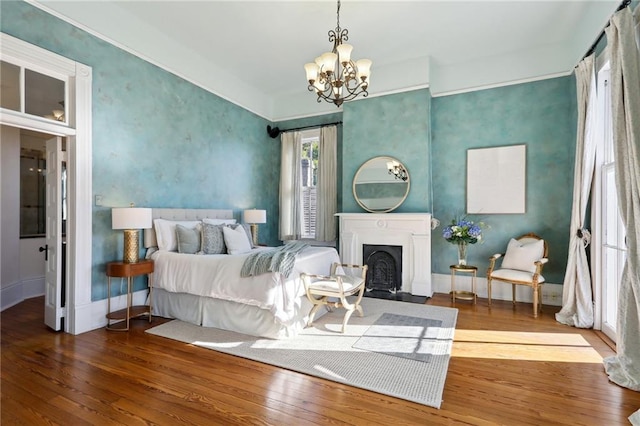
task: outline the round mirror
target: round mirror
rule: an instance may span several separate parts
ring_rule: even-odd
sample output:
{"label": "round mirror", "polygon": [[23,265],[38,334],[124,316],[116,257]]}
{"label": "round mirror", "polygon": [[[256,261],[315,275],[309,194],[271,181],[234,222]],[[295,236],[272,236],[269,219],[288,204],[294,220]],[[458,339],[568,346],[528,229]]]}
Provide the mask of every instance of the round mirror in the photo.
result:
{"label": "round mirror", "polygon": [[364,163],[358,170],[354,178],[353,185],[353,191],[354,197],[359,205],[367,211],[380,213],[392,211],[401,205],[408,195],[410,187],[410,180],[408,172],[406,168],[403,164],[393,157],[382,156],[373,158]]}

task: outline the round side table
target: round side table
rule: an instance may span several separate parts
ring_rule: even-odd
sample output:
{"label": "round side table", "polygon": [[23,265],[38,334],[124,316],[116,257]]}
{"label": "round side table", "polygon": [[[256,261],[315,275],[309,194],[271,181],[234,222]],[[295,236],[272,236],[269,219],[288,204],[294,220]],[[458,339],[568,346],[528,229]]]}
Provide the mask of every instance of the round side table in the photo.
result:
{"label": "round side table", "polygon": [[[474,305],[475,305],[477,301],[476,284],[477,272],[478,268],[476,266],[468,265],[450,265],[451,277],[451,290],[450,292],[452,300],[452,304],[456,305],[455,304],[455,299],[466,300],[472,300]],[[471,274],[472,282],[472,286],[471,291],[455,290],[455,279],[456,273],[466,273]]]}

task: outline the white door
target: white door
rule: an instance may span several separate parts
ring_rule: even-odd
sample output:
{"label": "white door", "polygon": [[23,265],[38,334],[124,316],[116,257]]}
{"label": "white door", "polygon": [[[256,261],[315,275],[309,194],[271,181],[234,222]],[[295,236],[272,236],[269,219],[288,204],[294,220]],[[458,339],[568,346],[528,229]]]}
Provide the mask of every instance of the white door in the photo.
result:
{"label": "white door", "polygon": [[56,331],[60,330],[63,315],[62,300],[62,283],[61,276],[62,266],[62,178],[61,174],[63,157],[62,146],[62,138],[58,136],[46,141],[46,147],[46,238],[45,297],[45,324]]}

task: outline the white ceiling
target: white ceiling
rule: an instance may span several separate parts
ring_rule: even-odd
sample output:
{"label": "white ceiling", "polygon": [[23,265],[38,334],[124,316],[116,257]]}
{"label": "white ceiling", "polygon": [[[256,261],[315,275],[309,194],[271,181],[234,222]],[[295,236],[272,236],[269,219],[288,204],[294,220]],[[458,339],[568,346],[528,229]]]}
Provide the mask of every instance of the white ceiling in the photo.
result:
{"label": "white ceiling", "polygon": [[[327,38],[327,32],[336,27],[336,2],[331,0],[311,1],[169,1],[165,0],[109,1],[87,0],[81,1],[31,0],[32,4],[42,8],[267,119],[275,121],[337,111],[333,104],[315,102],[317,97],[308,91],[303,65],[332,47]],[[373,62],[369,97],[429,86],[434,96],[493,86],[569,74],[600,33],[619,4],[618,0],[459,1],[453,0],[374,1],[342,0],[340,26],[349,30],[349,42],[354,46],[353,59],[370,58]]]}

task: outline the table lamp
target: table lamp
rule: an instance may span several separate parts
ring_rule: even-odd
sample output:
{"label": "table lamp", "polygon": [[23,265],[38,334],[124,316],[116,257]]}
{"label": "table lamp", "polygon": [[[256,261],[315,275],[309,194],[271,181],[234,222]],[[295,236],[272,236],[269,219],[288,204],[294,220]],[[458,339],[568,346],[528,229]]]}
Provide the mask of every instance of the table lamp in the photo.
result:
{"label": "table lamp", "polygon": [[248,210],[244,210],[243,215],[245,223],[250,224],[253,241],[253,245],[256,246],[258,245],[258,224],[262,223],[266,223],[266,210],[250,209]]}
{"label": "table lamp", "polygon": [[124,230],[124,244],[123,263],[137,263],[139,260],[139,229],[148,229],[152,227],[152,208],[137,208],[132,206],[127,208],[112,208],[112,230],[120,229]]}

